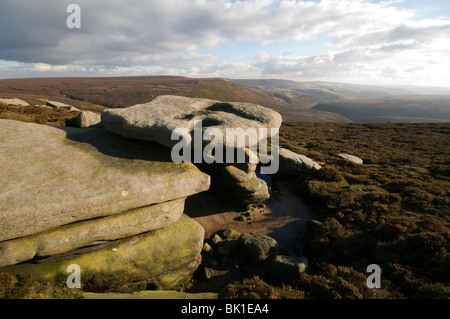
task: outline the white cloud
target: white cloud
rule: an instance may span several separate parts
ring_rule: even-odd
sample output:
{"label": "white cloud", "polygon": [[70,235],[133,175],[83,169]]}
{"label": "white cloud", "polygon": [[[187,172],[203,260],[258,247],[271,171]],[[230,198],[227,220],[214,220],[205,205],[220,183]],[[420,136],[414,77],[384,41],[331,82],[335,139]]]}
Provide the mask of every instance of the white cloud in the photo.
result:
{"label": "white cloud", "polygon": [[[78,1],[82,11],[82,28],[69,30],[65,25],[66,14],[64,5],[67,0],[63,1],[57,6],[50,0],[42,0],[36,3],[23,0],[2,0],[1,20],[5,21],[1,33],[13,35],[7,38],[0,53],[0,58],[11,58],[14,53],[25,62],[66,63],[80,62],[98,57],[113,57],[119,54],[125,55],[166,53],[170,52],[193,51],[201,47],[214,47],[223,42],[242,41],[259,41],[265,43],[287,40],[309,40],[324,34],[340,37],[345,37],[358,31],[359,33],[372,32],[394,25],[412,15],[381,4],[373,4],[360,0],[345,1],[331,0],[323,0],[318,3],[310,1],[281,1],[255,0],[231,2],[224,0],[211,1],[197,0],[166,0],[94,1],[82,0]],[[18,18],[29,17],[30,21]]]}
{"label": "white cloud", "polygon": [[[74,1],[64,0],[60,1],[42,0],[38,2],[23,0],[3,0],[0,4],[0,33],[2,40],[0,59],[20,62],[15,68],[25,73],[64,73],[137,74],[160,73],[194,76],[249,77],[274,77],[298,79],[346,79],[384,81],[443,81],[449,72],[449,61],[450,21],[442,18],[418,20],[412,10],[399,9],[392,5],[399,1],[383,1],[376,3],[364,0],[280,1],[258,0],[239,1],[219,0],[215,1],[199,0],[136,0],[124,1],[116,0],[100,1],[78,0],[82,15],[82,28],[69,30],[65,25],[67,5]],[[321,35],[335,39],[325,51],[312,57],[298,54],[273,56],[266,52],[254,52],[252,61],[229,61],[209,55],[200,55],[196,53],[200,48],[220,48],[220,44],[241,41],[254,41],[268,44],[288,40],[313,41]]]}
{"label": "white cloud", "polygon": [[[299,77],[313,79],[329,79],[355,81],[367,83],[379,82],[386,83],[424,84],[433,85],[448,85],[448,75],[450,71],[450,20],[440,19],[429,19],[417,21],[411,19],[411,13],[399,14],[397,19],[391,21],[388,15],[383,23],[382,18],[386,8],[382,5],[370,7],[374,10],[370,24],[363,24],[359,28],[357,21],[349,18],[346,31],[343,27],[335,32],[327,33],[336,35],[334,42],[329,45],[329,50],[315,56],[274,56],[268,57],[266,53],[264,58],[257,58],[258,64],[266,75],[295,79]],[[395,11],[388,8],[387,14]]]}

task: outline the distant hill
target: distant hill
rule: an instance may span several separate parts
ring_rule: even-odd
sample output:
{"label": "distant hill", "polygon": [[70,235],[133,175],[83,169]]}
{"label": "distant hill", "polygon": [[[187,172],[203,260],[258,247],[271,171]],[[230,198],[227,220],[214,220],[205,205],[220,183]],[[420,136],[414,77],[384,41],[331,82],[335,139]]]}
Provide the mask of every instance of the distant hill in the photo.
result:
{"label": "distant hill", "polygon": [[[137,104],[149,102],[159,95],[177,95],[191,97],[206,98],[229,102],[238,101],[259,104],[273,109],[280,113],[285,121],[338,122],[347,123],[352,121],[339,114],[326,112],[306,108],[295,96],[290,97],[288,93],[264,90],[224,79],[207,78],[203,79],[197,79],[175,76],[144,76],[142,77],[84,77],[13,79],[0,80],[0,98],[19,98],[33,105],[42,103],[49,99],[66,103],[80,108],[100,111],[105,108],[126,107]],[[325,100],[312,95],[307,97],[312,99],[309,108],[314,105]]]}
{"label": "distant hill", "polygon": [[285,80],[269,79],[261,79],[257,80],[230,80],[235,82],[252,86],[257,87],[261,89],[265,88],[278,89],[282,89],[286,91],[290,91],[291,94],[298,94],[304,97],[308,95],[323,99],[320,101],[316,102],[332,101],[346,99],[364,99],[381,98],[400,95],[405,95],[417,93],[416,91],[412,91],[405,88],[393,87],[385,87],[360,85],[332,82],[324,82],[320,81],[312,82],[301,82]]}
{"label": "distant hill", "polygon": [[[385,87],[326,82],[301,82],[272,79],[237,80],[214,78],[192,78],[177,76],[141,76],[139,77],[79,77],[8,79],[0,80],[0,98],[19,98],[33,105],[42,105],[48,100],[59,101],[79,108],[100,112],[106,108],[126,107],[151,101],[159,95],[176,95],[212,99],[231,102],[238,101],[259,104],[279,112],[285,122],[330,122],[349,123],[354,121],[363,123],[406,122],[433,122],[449,120],[450,90],[445,88],[419,87]],[[447,92],[448,96],[438,95]],[[422,95],[426,93],[435,95]]]}
{"label": "distant hill", "polygon": [[248,80],[231,80],[237,83],[245,84],[278,98],[282,99],[291,105],[290,110],[283,110],[287,112],[304,112],[303,108],[311,108],[311,110],[329,112],[329,114],[339,114],[355,122],[368,123],[407,122],[411,123],[430,122],[446,122],[450,120],[450,88],[442,87],[407,86],[391,86],[393,87],[360,85],[344,83],[322,82],[301,82],[272,79],[253,79]]}
{"label": "distant hill", "polygon": [[360,99],[336,101],[317,104],[313,109],[318,110],[337,113],[342,115],[358,123],[381,123],[396,122],[415,123],[438,122],[450,122],[450,96],[402,96],[386,99]]}

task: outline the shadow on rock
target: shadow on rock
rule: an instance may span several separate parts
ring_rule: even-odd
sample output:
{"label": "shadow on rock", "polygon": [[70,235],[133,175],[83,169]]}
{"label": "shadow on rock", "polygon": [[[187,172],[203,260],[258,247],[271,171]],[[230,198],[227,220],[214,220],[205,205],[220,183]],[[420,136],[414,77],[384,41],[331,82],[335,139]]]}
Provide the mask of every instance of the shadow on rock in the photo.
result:
{"label": "shadow on rock", "polygon": [[164,147],[156,143],[125,138],[98,128],[85,128],[83,129],[67,127],[56,127],[66,132],[67,139],[75,142],[76,147],[80,147],[80,143],[85,143],[96,148],[100,152],[105,155],[125,159],[139,159],[148,161],[163,162],[172,162],[170,149]]}

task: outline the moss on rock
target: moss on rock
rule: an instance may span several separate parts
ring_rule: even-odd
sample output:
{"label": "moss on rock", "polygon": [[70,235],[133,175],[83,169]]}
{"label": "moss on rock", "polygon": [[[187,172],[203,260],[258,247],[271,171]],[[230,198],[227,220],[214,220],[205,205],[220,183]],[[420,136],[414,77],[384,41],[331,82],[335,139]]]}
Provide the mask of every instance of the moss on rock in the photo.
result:
{"label": "moss on rock", "polygon": [[81,271],[81,282],[91,279],[95,276],[120,276],[124,274],[132,274],[133,282],[142,282],[146,284],[150,284],[159,289],[169,289],[183,282],[197,268],[203,243],[204,229],[195,221],[184,215],[177,222],[165,228],[115,242],[102,249],[88,253],[49,259],[38,263],[26,263],[0,268],[0,272],[6,272],[14,274],[28,274],[38,281],[46,281],[56,284],[63,284],[69,275],[66,271],[69,264],[75,264],[79,266]]}

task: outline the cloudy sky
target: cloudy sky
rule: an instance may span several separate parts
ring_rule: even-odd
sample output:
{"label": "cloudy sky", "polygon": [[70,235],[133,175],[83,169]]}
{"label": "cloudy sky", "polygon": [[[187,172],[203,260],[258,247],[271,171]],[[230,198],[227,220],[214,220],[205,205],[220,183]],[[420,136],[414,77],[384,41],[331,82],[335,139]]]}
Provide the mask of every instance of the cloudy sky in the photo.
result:
{"label": "cloudy sky", "polygon": [[[408,84],[450,86],[450,0],[392,0],[388,1],[350,0],[291,1],[285,0],[100,0],[0,0],[0,78],[58,76],[180,75],[194,77],[256,78],[275,78],[302,81],[320,80],[369,84]],[[81,28],[68,29],[66,22],[70,14],[66,10],[70,3],[78,4],[81,9]]]}

